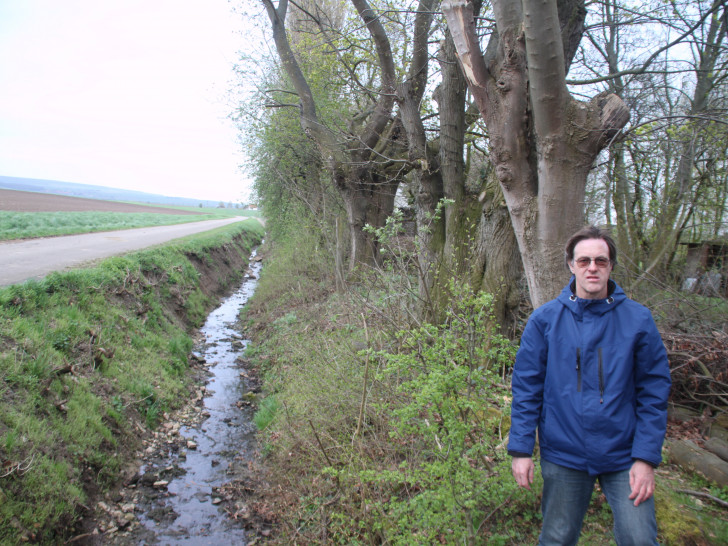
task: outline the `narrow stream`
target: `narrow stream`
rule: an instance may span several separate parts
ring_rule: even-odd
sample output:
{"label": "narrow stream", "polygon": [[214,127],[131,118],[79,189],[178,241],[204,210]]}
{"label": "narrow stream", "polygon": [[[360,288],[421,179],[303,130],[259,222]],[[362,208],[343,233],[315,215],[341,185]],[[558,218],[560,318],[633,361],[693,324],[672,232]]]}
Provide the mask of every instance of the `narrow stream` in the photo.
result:
{"label": "narrow stream", "polygon": [[240,310],[254,293],[261,265],[252,253],[250,263],[250,273],[239,289],[210,314],[201,330],[202,339],[192,355],[209,367],[210,377],[200,411],[203,418],[198,424],[180,427],[179,434],[181,445],[169,447],[168,460],[160,459],[141,469],[140,487],[145,484],[161,491],[159,495],[139,508],[142,513],[138,515],[146,538],[135,543],[171,545],[184,544],[246,545],[246,534],[241,523],[232,521],[221,507],[222,500],[216,494],[218,489],[230,479],[229,470],[236,460],[248,460],[253,457],[255,428],[252,407],[241,402],[250,388],[241,356],[248,343],[234,329]]}

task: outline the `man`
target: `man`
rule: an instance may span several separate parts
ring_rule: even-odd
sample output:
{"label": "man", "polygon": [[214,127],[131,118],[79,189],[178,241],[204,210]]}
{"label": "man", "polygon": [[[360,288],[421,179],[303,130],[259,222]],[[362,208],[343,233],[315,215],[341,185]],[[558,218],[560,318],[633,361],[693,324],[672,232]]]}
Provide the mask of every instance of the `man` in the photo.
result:
{"label": "man", "polygon": [[655,486],[654,469],[661,461],[661,450],[666,428],[666,409],[671,383],[666,351],[649,310],[629,298],[609,277],[617,260],[615,243],[607,232],[589,225],[570,237],[565,249],[566,261],[573,276],[559,296],[533,312],[523,333],[515,364],[512,382],[512,423],[508,451],[513,456],[512,471],[519,486],[530,488],[534,475],[533,452],[537,427],[544,484],[542,500],[543,525],[539,545],[572,545],[577,543],[595,481],[599,481],[614,515],[614,535],[618,546],[658,544],[653,495]]}

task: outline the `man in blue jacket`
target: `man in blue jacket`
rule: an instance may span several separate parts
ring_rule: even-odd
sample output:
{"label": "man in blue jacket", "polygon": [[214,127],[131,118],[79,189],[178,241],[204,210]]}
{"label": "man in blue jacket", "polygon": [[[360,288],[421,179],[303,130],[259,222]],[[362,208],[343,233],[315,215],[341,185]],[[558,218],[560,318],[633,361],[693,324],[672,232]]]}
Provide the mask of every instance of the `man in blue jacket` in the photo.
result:
{"label": "man in blue jacket", "polygon": [[606,231],[589,225],[575,233],[566,244],[566,262],[573,276],[559,296],[534,311],[523,333],[512,377],[512,422],[508,450],[513,457],[511,469],[518,484],[529,489],[534,477],[533,453],[537,428],[544,485],[542,500],[543,525],[539,545],[572,545],[577,543],[594,484],[598,480],[614,515],[614,536],[618,545],[657,545],[657,531],[653,497],[655,486],[654,468],[661,462],[661,450],[666,428],[666,410],[671,383],[666,351],[649,309],[628,298],[610,276],[617,259],[615,242]]}

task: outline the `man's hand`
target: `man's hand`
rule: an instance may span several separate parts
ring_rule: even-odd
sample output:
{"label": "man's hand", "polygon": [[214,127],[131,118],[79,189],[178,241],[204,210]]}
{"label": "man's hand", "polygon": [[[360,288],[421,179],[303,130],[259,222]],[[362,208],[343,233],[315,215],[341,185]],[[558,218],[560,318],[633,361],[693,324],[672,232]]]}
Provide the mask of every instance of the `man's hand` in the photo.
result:
{"label": "man's hand", "polygon": [[513,457],[512,462],[512,473],[518,485],[530,490],[530,484],[533,483],[535,466],[531,457]]}
{"label": "man's hand", "polygon": [[644,461],[636,460],[633,464],[629,472],[631,492],[629,499],[634,501],[634,506],[638,506],[642,502],[649,499],[653,495],[655,488],[654,468]]}

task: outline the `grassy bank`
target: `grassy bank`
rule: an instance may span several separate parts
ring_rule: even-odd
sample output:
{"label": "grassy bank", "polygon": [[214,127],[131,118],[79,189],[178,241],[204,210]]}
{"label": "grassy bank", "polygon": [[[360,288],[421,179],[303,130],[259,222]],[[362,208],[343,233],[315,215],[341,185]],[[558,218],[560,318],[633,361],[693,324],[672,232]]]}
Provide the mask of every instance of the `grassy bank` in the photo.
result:
{"label": "grassy bank", "polygon": [[[266,250],[266,267],[247,313],[253,340],[248,352],[264,377],[266,394],[257,414],[271,485],[266,491],[266,506],[277,513],[278,523],[274,544],[535,544],[540,530],[539,477],[532,492],[516,488],[504,444],[509,424],[509,374],[516,343],[496,335],[497,327],[489,320],[490,296],[475,295],[454,285],[445,323],[437,325],[422,323],[415,312],[417,283],[402,265],[390,261],[383,269],[368,271],[363,280],[335,293],[332,258],[303,230]],[[725,544],[728,528],[720,509],[680,493],[679,489],[699,489],[699,480],[665,464],[658,472],[659,488],[656,495],[661,541],[666,544]],[[610,545],[611,514],[603,496],[595,491],[580,544]]]}
{"label": "grassy bank", "polygon": [[198,213],[193,215],[186,214],[133,213],[111,212],[20,212],[0,210],[0,240],[8,240],[65,235],[177,224],[237,216],[259,216],[259,211],[246,211],[234,209],[203,209],[187,207],[177,209]]}
{"label": "grassy bank", "polygon": [[242,277],[251,248],[263,238],[260,222],[251,220],[178,241],[162,247],[105,260],[94,268],[53,274],[43,280],[0,289],[0,544],[25,542],[58,543],[64,532],[68,532],[95,494],[119,480],[143,434],[154,428],[165,413],[187,398],[191,384],[188,363],[192,329],[200,325],[220,294]]}

